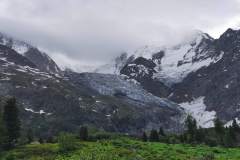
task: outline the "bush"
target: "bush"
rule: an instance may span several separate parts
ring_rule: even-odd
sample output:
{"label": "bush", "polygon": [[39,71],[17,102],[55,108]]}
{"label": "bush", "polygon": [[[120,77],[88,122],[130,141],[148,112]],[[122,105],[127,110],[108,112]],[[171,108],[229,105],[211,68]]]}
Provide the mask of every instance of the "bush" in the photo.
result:
{"label": "bush", "polygon": [[103,132],[98,132],[94,134],[90,136],[89,136],[88,140],[92,141],[101,140],[105,140],[113,138],[110,136],[113,136],[109,133]]}
{"label": "bush", "polygon": [[61,133],[58,138],[59,150],[59,151],[64,152],[66,152],[74,150],[76,147],[76,139],[74,135],[65,133]]}
{"label": "bush", "polygon": [[198,159],[201,160],[214,160],[215,158],[214,154],[212,153],[208,153],[204,155],[200,158]]}
{"label": "bush", "polygon": [[88,128],[84,126],[83,125],[80,129],[79,135],[80,139],[85,141],[88,140]]}
{"label": "bush", "polygon": [[16,160],[15,156],[12,154],[10,154],[6,156],[5,160]]}

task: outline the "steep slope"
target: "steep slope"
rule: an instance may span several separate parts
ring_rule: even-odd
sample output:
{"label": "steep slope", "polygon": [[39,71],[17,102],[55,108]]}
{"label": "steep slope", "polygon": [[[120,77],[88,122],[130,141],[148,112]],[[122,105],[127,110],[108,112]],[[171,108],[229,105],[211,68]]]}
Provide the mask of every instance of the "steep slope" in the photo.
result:
{"label": "steep slope", "polygon": [[125,75],[128,80],[135,80],[145,89],[150,92],[159,97],[166,97],[177,103],[196,118],[199,124],[203,127],[213,127],[213,120],[217,117],[224,121],[225,123],[229,123],[233,119],[240,119],[239,114],[240,109],[239,108],[240,101],[239,96],[239,87],[240,39],[240,31],[229,29],[219,38],[215,40],[205,33],[197,32],[193,35],[193,38],[173,47],[162,47],[146,46],[128,54],[128,58],[131,58],[120,71],[120,75]]}
{"label": "steep slope", "polygon": [[[96,96],[103,98],[95,101],[99,106],[93,110],[96,112],[102,111],[100,110],[109,111],[105,115],[117,126],[118,130],[124,128],[134,128],[140,130],[144,129],[149,130],[161,126],[165,128],[169,131],[179,131],[183,129],[181,125],[185,116],[185,113],[180,106],[168,100],[157,97],[144,90],[141,86],[137,84],[133,81],[127,81],[125,77],[114,75],[107,74],[85,73],[80,74],[72,72],[70,73],[66,73],[65,76],[68,77],[69,81],[77,87],[85,86],[95,91]],[[107,103],[110,102],[112,107],[106,109],[103,104]]]}
{"label": "steep slope", "polygon": [[[214,40],[208,35],[204,33],[200,32],[196,32],[191,39],[178,45],[171,47],[159,47],[147,46],[141,49],[139,49],[132,55],[135,57],[135,61],[137,61],[139,67],[138,71],[140,75],[144,72],[145,74],[149,74],[149,76],[153,79],[161,80],[163,82],[167,85],[170,85],[181,82],[188,74],[197,70],[205,66],[209,66],[210,64],[218,61],[222,56],[222,54],[216,54],[212,44]],[[134,67],[135,68],[137,67],[133,65],[137,64],[133,60],[133,62],[125,66],[125,68],[120,72],[125,75],[126,70],[130,70]],[[134,76],[134,70],[132,75],[128,71],[127,75],[131,78],[140,77],[137,73]],[[145,59],[145,61],[152,61],[149,63],[139,63],[139,58]],[[145,65],[151,63],[153,64],[150,66]]]}
{"label": "steep slope", "polygon": [[216,63],[211,65],[207,67],[202,68],[197,71],[190,74],[183,80],[183,82],[174,86],[174,91],[171,96],[171,99],[178,103],[195,101],[201,96],[207,111],[212,111],[216,112],[216,116],[222,119],[226,123],[234,118],[239,119],[240,114],[239,110],[240,98],[239,99],[240,91],[240,82],[239,84],[240,74],[240,31],[236,30],[228,29],[219,39],[214,41],[215,52],[218,54],[224,53],[222,59]]}
{"label": "steep slope", "polygon": [[93,74],[80,74],[72,72],[65,72],[65,76],[61,76],[41,71],[40,69],[26,57],[19,54],[9,47],[0,45],[0,97],[11,96],[16,97],[19,103],[22,122],[24,128],[32,127],[36,134],[47,136],[54,134],[60,131],[77,131],[80,125],[86,125],[100,129],[111,131],[136,134],[144,130],[149,130],[153,128],[158,128],[161,126],[165,128],[169,131],[178,131],[182,129],[181,122],[185,115],[181,108],[174,103],[154,96],[144,90],[136,84],[128,82],[121,77],[115,75]]}
{"label": "steep slope", "polygon": [[132,53],[130,57],[134,57],[120,70],[121,75],[126,75],[130,79],[134,79],[138,81],[144,88],[155,95],[162,97],[168,97],[172,91],[172,87],[171,86],[177,83],[181,83],[181,81],[191,73],[194,72],[203,67],[206,67],[218,61],[223,57],[223,53],[215,52],[215,48],[213,44],[215,40],[208,35],[204,33],[200,32],[196,32],[190,40],[187,40],[178,45],[171,47],[159,47],[147,46]]}
{"label": "steep slope", "polygon": [[61,72],[60,68],[57,65],[46,53],[40,51],[38,48],[34,47],[31,45],[22,41],[17,40],[5,34],[1,33],[0,34],[0,44],[3,45],[4,45],[14,50],[18,53],[22,55],[28,59],[37,66],[37,68],[41,70],[41,71],[48,72],[54,74],[60,74]]}

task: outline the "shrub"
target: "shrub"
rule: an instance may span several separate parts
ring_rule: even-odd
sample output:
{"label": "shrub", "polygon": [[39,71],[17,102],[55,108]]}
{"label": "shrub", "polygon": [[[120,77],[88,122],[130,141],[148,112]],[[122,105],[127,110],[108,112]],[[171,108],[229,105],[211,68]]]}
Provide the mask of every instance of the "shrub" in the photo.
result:
{"label": "shrub", "polygon": [[152,129],[150,133],[149,140],[152,142],[158,142],[159,140],[159,135],[157,131],[157,130]]}
{"label": "shrub", "polygon": [[98,132],[94,134],[90,136],[89,136],[88,140],[96,141],[97,140],[105,140],[113,138],[110,136],[113,136],[109,133],[103,132]]}
{"label": "shrub", "polygon": [[80,129],[79,135],[80,139],[85,141],[88,140],[88,128],[86,126],[82,126]]}
{"label": "shrub", "polygon": [[10,154],[6,156],[5,160],[16,160],[15,156],[12,154]]}
{"label": "shrub", "polygon": [[208,154],[204,154],[201,158],[198,159],[201,160],[214,160],[215,158],[214,154],[212,153],[206,153]]}
{"label": "shrub", "polygon": [[74,135],[65,133],[61,133],[58,138],[59,150],[59,151],[64,152],[66,152],[74,150],[76,147],[76,139]]}

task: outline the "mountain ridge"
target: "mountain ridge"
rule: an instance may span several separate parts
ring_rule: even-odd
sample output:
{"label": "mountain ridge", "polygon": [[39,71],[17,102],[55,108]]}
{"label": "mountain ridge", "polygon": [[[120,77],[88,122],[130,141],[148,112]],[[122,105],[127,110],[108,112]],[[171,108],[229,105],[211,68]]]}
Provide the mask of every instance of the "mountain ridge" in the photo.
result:
{"label": "mountain ridge", "polygon": [[[4,39],[0,37],[0,43],[5,44],[0,46],[0,80],[1,96],[15,96],[19,101],[21,108],[22,119],[25,127],[29,125],[40,126],[39,128],[34,128],[42,134],[41,130],[46,130],[48,134],[54,134],[62,130],[67,130],[74,131],[81,125],[88,125],[92,127],[98,127],[104,130],[126,133],[136,133],[154,128],[164,127],[169,132],[181,132],[184,128],[184,119],[189,114],[193,115],[201,127],[208,128],[213,126],[213,121],[217,116],[226,124],[230,123],[233,119],[240,119],[239,108],[237,107],[240,102],[238,88],[240,89],[238,81],[239,77],[240,56],[240,36],[239,31],[228,30],[218,39],[213,39],[206,34],[200,35],[192,41],[172,48],[158,49],[156,53],[150,51],[146,57],[142,56],[136,56],[141,54],[139,49],[135,56],[125,53],[115,59],[110,66],[116,68],[111,70],[112,74],[92,73],[77,73],[70,70],[63,71],[45,69],[40,67],[47,63],[53,61],[53,66],[58,68],[57,64],[49,57],[44,56],[37,48],[33,47],[36,51],[28,50],[18,54],[15,46],[8,43],[3,43]],[[149,48],[144,48],[142,54],[146,53]],[[27,54],[32,51],[30,55],[34,55],[33,58]],[[43,59],[35,58],[40,55]],[[166,83],[171,77],[173,80]],[[59,126],[54,129],[50,128],[54,126]],[[169,75],[165,71],[170,70]],[[176,53],[180,53],[176,58]]]}
{"label": "mountain ridge", "polygon": [[53,74],[61,74],[61,71],[57,64],[45,53],[41,51],[36,47],[34,47],[30,44],[23,41],[17,40],[6,34],[2,33],[0,33],[0,44],[8,47],[14,50],[18,53],[22,55],[28,59],[36,65],[40,70],[45,72],[49,72]]}

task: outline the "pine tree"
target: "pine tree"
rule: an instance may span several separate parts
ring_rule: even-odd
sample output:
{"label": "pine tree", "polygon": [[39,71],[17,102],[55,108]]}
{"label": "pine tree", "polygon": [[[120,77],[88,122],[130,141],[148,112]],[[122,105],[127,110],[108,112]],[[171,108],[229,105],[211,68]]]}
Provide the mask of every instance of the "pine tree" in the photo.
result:
{"label": "pine tree", "polygon": [[34,138],[33,134],[32,129],[28,129],[27,133],[27,137],[28,143],[29,143],[33,142]]}
{"label": "pine tree", "polygon": [[185,122],[187,129],[187,138],[188,136],[187,140],[189,143],[193,143],[196,139],[197,125],[197,123],[195,119],[190,115],[188,115]]}
{"label": "pine tree", "polygon": [[52,135],[48,135],[46,139],[46,143],[54,143],[54,137]]}
{"label": "pine tree", "polygon": [[233,130],[236,132],[240,132],[240,128],[236,120],[237,119],[234,119],[232,125]]}
{"label": "pine tree", "polygon": [[236,143],[237,139],[236,138],[236,134],[233,127],[231,126],[227,129],[224,139],[224,145],[227,147],[234,147]]}
{"label": "pine tree", "polygon": [[222,122],[217,118],[214,120],[214,129],[217,134],[222,135],[224,134],[224,127]]}
{"label": "pine tree", "polygon": [[41,136],[38,141],[40,144],[43,144],[44,142],[43,138]]}
{"label": "pine tree", "polygon": [[80,129],[79,135],[80,139],[85,141],[88,140],[88,128],[86,126],[82,126]]}
{"label": "pine tree", "polygon": [[222,122],[217,118],[214,120],[214,126],[215,132],[218,134],[222,134],[220,135],[224,134],[224,127]]}
{"label": "pine tree", "polygon": [[142,140],[143,142],[147,142],[148,140],[148,138],[146,132],[143,132],[142,136]]}
{"label": "pine tree", "polygon": [[199,143],[201,143],[205,141],[205,134],[204,129],[200,127],[201,128],[197,129],[196,134],[196,141]]}
{"label": "pine tree", "polygon": [[162,127],[160,127],[159,131],[159,135],[165,137],[163,136],[167,136],[166,135]]}
{"label": "pine tree", "polygon": [[157,131],[157,130],[152,129],[150,133],[149,141],[150,140],[152,142],[158,142],[159,140],[159,135]]}
{"label": "pine tree", "polygon": [[6,149],[8,149],[12,147],[16,144],[18,139],[20,136],[20,122],[18,113],[18,109],[16,105],[16,101],[15,98],[11,98],[6,101],[6,105],[4,107],[3,118],[3,122],[5,126],[6,130],[6,140],[5,145],[6,143]]}
{"label": "pine tree", "polygon": [[223,141],[224,137],[225,129],[223,124],[217,117],[214,121],[214,129],[218,140],[218,144],[223,144],[224,142],[223,143],[224,139]]}
{"label": "pine tree", "polygon": [[1,110],[0,113],[0,152],[3,146],[6,134],[5,132],[6,132],[3,122],[2,115]]}

